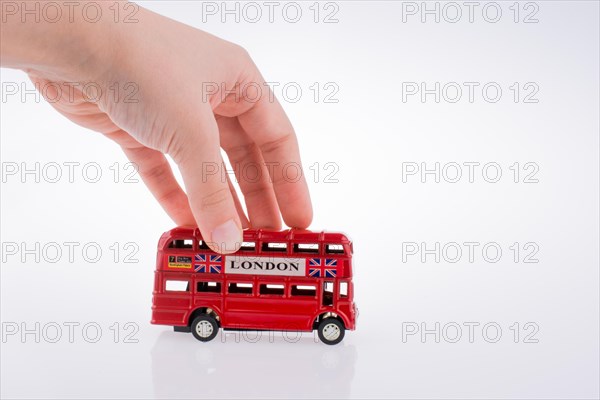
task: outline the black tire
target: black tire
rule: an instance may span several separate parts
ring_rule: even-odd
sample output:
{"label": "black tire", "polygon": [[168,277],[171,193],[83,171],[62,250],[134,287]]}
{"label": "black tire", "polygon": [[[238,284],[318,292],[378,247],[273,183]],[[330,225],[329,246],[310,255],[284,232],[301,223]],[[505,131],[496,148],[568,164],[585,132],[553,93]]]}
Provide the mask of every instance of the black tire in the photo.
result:
{"label": "black tire", "polygon": [[342,322],[337,319],[333,318],[325,318],[319,323],[318,328],[318,336],[322,342],[328,345],[334,345],[342,341],[344,337],[345,333],[345,328]]}
{"label": "black tire", "polygon": [[216,320],[211,315],[203,314],[196,317],[192,322],[191,327],[191,331],[194,337],[198,340],[204,342],[210,341],[215,338],[218,332],[219,328]]}

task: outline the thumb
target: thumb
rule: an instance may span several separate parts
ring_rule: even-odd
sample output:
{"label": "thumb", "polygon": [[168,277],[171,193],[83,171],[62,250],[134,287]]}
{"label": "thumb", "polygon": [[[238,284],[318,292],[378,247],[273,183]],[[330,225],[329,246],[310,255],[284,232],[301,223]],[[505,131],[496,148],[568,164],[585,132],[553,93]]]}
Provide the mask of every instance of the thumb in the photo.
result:
{"label": "thumb", "polygon": [[223,162],[220,151],[219,132],[214,116],[210,114],[201,119],[201,124],[191,123],[179,131],[180,135],[173,138],[169,152],[178,166],[181,172],[192,211],[203,238],[214,251],[225,254],[237,251],[241,245],[243,236],[242,226],[228,182],[227,177],[223,170]]}

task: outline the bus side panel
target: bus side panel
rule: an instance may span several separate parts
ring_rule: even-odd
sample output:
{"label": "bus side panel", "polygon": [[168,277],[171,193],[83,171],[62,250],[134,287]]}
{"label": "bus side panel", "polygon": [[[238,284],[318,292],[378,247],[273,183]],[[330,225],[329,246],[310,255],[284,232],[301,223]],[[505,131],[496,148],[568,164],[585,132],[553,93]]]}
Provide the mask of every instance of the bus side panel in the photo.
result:
{"label": "bus side panel", "polygon": [[286,324],[283,326],[279,326],[278,329],[305,330],[305,331],[312,330],[313,319],[313,315],[316,309],[318,309],[318,301],[316,297],[308,297],[294,296],[283,301],[285,304],[285,309],[282,314],[276,317]]}
{"label": "bus side panel", "polygon": [[236,295],[228,294],[224,300],[224,311],[222,319],[222,325],[224,328],[237,329],[247,328],[248,329],[263,329],[264,327],[259,319],[257,319],[257,314],[256,305],[257,299],[251,295]]}
{"label": "bus side panel", "polygon": [[[215,294],[195,293],[193,300],[193,305],[192,310],[195,310],[199,308],[211,308],[219,317],[222,321],[223,315],[223,297],[219,294]],[[189,321],[190,323],[193,321]]]}
{"label": "bus side panel", "polygon": [[282,296],[270,295],[263,295],[254,298],[252,307],[253,309],[255,326],[265,329],[282,330],[311,330],[312,326],[310,320],[316,306],[316,299],[313,301],[297,301]]}
{"label": "bus side panel", "polygon": [[191,307],[191,299],[189,294],[178,295],[168,294],[155,294],[152,316],[152,324],[175,325],[186,325],[187,323],[186,318]]}
{"label": "bus side panel", "polygon": [[284,330],[302,330],[306,331],[312,329],[312,316],[316,305],[316,301],[303,301],[296,305],[296,312],[299,306],[302,310],[301,315],[295,312],[290,299],[277,298],[255,297],[245,297],[229,295],[225,300],[225,311],[223,315],[222,327],[232,329],[261,329]]}
{"label": "bus side panel", "polygon": [[345,317],[344,320],[345,328],[349,330],[355,330],[355,319],[354,310],[351,302],[347,301],[338,301],[337,312]]}

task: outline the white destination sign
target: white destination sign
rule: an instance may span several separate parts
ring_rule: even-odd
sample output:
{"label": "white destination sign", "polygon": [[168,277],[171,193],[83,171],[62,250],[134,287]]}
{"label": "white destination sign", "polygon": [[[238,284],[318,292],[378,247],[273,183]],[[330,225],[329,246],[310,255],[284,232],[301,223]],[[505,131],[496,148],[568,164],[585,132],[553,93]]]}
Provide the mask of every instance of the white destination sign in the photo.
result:
{"label": "white destination sign", "polygon": [[238,274],[266,275],[287,276],[305,276],[306,260],[304,259],[265,257],[253,257],[231,256],[225,256],[225,273]]}

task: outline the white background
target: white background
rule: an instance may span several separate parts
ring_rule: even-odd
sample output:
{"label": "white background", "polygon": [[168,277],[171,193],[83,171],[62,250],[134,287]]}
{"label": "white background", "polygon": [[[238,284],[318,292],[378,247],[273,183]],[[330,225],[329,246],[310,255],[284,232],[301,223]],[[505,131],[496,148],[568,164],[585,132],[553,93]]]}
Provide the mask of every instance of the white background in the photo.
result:
{"label": "white background", "polygon": [[[522,23],[525,16],[536,9],[519,3],[519,22],[515,23],[512,2],[499,2],[503,16],[494,24],[483,19],[480,2],[471,24],[464,6],[462,19],[455,23],[404,15],[402,2],[336,2],[338,23],[322,23],[323,16],[335,9],[321,4],[318,24],[308,2],[300,3],[303,13],[299,23],[287,23],[278,7],[271,24],[265,14],[259,23],[203,15],[201,2],[152,2],[143,5],[246,47],[268,81],[280,83],[275,89],[298,133],[315,210],[314,228],[346,232],[354,239],[356,300],[360,311],[358,326],[339,346],[325,346],[307,334],[297,342],[281,334],[239,337],[229,334],[204,345],[189,335],[149,324],[156,246],[160,234],[174,226],[141,183],[124,183],[124,157],[116,146],[100,135],[75,126],[33,95],[4,97],[1,106],[1,157],[3,167],[79,161],[73,184],[64,176],[58,184],[18,174],[4,177],[1,194],[2,243],[31,247],[57,242],[65,253],[57,263],[3,251],[1,274],[1,317],[4,330],[18,326],[17,335],[2,334],[1,393],[4,398],[328,397],[427,398],[491,397],[496,398],[595,398],[599,397],[598,153],[599,145],[598,2],[537,1],[536,23]],[[473,102],[468,102],[466,86],[459,102],[412,96],[403,101],[405,82],[421,84],[479,82]],[[403,168],[412,162],[430,167],[479,162],[471,184],[464,166],[462,179],[455,183],[431,175],[402,177]],[[412,242],[432,250],[436,243],[462,245],[462,258],[452,263],[455,253],[415,255],[406,254]],[[87,183],[80,168],[91,161],[100,164],[103,175],[98,183]],[[80,249],[87,243],[98,243],[103,255],[96,263],[85,261]],[[495,81],[503,91],[495,104],[482,98],[481,86]],[[503,174],[497,183],[487,183],[481,168],[486,163],[498,163]],[[303,89],[299,101],[283,97],[280,87],[292,81]],[[27,82],[24,73],[2,69],[2,85]],[[487,261],[480,250],[487,242],[502,249],[498,262]],[[434,334],[403,336],[410,326],[434,330],[439,322],[439,343]],[[537,183],[524,183],[525,163],[535,163]],[[337,84],[336,103],[324,102],[327,82]],[[535,84],[537,103],[524,103],[527,82]],[[327,162],[336,164],[335,183],[325,179]],[[79,242],[71,263],[64,242]],[[128,264],[123,257],[136,247],[123,248],[129,241],[139,248]],[[464,242],[478,243],[471,263]],[[97,343],[88,343],[96,325],[103,330]],[[317,81],[322,91],[316,102],[310,87]],[[517,161],[522,169],[516,184],[511,166]],[[57,343],[49,343],[58,324],[63,332]],[[471,344],[466,323],[477,323]],[[39,344],[34,333],[21,336],[21,329],[35,330],[38,323]],[[122,174],[114,183],[113,163],[118,163]],[[520,83],[520,97],[514,102],[513,82]],[[495,344],[490,342],[498,325],[503,331]],[[523,262],[533,248],[537,263]],[[517,241],[520,249],[517,260],[511,247]],[[68,323],[76,323],[71,344]],[[116,241],[121,250],[117,256],[110,248]],[[462,336],[454,342],[457,325],[462,327]],[[492,326],[485,336],[482,326]]]}

